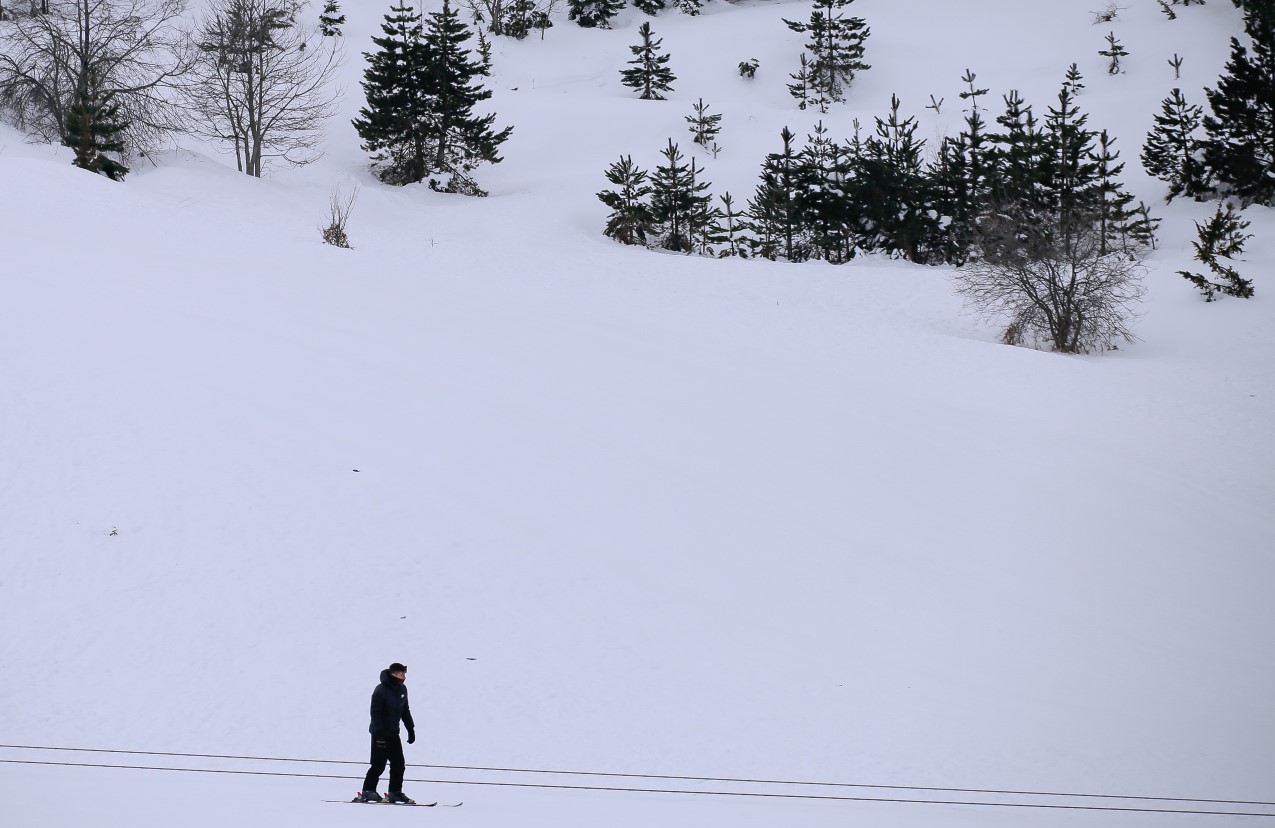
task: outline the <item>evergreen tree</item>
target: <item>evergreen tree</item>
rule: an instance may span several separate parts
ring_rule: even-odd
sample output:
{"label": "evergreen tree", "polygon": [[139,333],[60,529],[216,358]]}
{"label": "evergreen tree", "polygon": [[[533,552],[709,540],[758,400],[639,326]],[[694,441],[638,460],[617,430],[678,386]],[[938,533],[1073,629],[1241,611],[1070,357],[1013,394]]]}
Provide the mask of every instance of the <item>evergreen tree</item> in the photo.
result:
{"label": "evergreen tree", "polygon": [[1085,87],[1082,75],[1078,69],[1078,65],[1073,62],[1070,66],[1066,74],[1064,83],[1075,95],[1079,95]]}
{"label": "evergreen tree", "polygon": [[1212,114],[1203,118],[1207,137],[1204,143],[1205,162],[1211,176],[1244,203],[1275,204],[1275,7],[1252,3],[1245,13],[1245,30],[1251,40],[1251,52],[1236,37],[1231,40],[1231,55],[1216,90],[1205,90]]}
{"label": "evergreen tree", "polygon": [[568,19],[576,21],[580,27],[610,29],[610,20],[624,7],[624,0],[568,0],[568,6],[569,10]]}
{"label": "evergreen tree", "polygon": [[692,16],[698,16],[702,10],[703,0],[676,0],[677,5],[683,13]]}
{"label": "evergreen tree", "polygon": [[1168,183],[1170,188],[1165,203],[1182,194],[1200,201],[1210,190],[1204,165],[1202,143],[1196,134],[1202,122],[1202,106],[1188,104],[1179,88],[1174,88],[1169,97],[1162,102],[1162,112],[1154,118],[1155,125],[1148,134],[1141,155],[1143,166],[1149,174]]}
{"label": "evergreen tree", "polygon": [[342,36],[340,27],[344,25],[346,21],[345,15],[341,13],[337,0],[327,0],[319,19],[320,32],[324,36]]}
{"label": "evergreen tree", "polygon": [[962,262],[973,239],[977,220],[991,200],[994,165],[992,144],[977,100],[990,90],[975,87],[976,75],[967,69],[964,78],[969,90],[959,93],[962,99],[971,103],[966,112],[963,130],[954,138],[945,138],[929,174],[934,207],[944,219],[942,230],[942,257],[949,262]]}
{"label": "evergreen tree", "polygon": [[794,135],[786,126],[781,132],[783,147],[780,152],[768,154],[763,164],[760,183],[748,205],[748,211],[754,236],[752,242],[754,254],[773,260],[781,258],[791,261],[801,261],[808,258],[796,201],[798,162],[797,153],[793,146]]}
{"label": "evergreen tree", "polygon": [[1120,58],[1130,55],[1123,47],[1115,36],[1114,32],[1110,32],[1106,37],[1108,44],[1108,48],[1104,50],[1100,50],[1099,54],[1109,58],[1108,73],[1112,75],[1120,74]]}
{"label": "evergreen tree", "polygon": [[678,146],[670,139],[667,147],[661,152],[666,162],[656,168],[651,180],[651,214],[659,236],[659,246],[670,251],[690,253],[693,248],[692,228],[696,199],[700,195],[695,192],[695,178],[690,165],[686,164]]}
{"label": "evergreen tree", "polygon": [[783,19],[785,23],[793,32],[810,34],[810,39],[806,46],[812,56],[810,75],[810,85],[830,101],[844,101],[846,91],[859,71],[872,68],[864,62],[865,44],[870,32],[863,18],[846,16],[843,12],[855,0],[815,0],[808,24]]}
{"label": "evergreen tree", "polygon": [[1134,197],[1125,190],[1120,178],[1125,163],[1119,161],[1119,151],[1114,149],[1115,140],[1103,129],[1098,135],[1097,150],[1093,155],[1095,166],[1094,200],[1096,208],[1093,212],[1100,234],[1100,253],[1105,253],[1112,249],[1132,252],[1135,248],[1154,247],[1154,229],[1159,220],[1150,217],[1144,204],[1133,207]]}
{"label": "evergreen tree", "polygon": [[654,38],[649,22],[643,22],[639,28],[638,32],[642,40],[638,45],[629,47],[635,59],[627,62],[635,68],[622,70],[621,75],[623,84],[640,92],[640,100],[664,100],[662,93],[672,91],[671,83],[677,79],[667,65],[671,57],[666,54],[660,54],[661,39]]}
{"label": "evergreen tree", "polygon": [[696,159],[692,156],[689,168],[689,207],[687,213],[687,236],[692,251],[705,255],[712,255],[715,246],[724,242],[724,231],[720,221],[722,214],[713,204],[713,198],[710,191],[711,183],[703,178],[704,169],[698,166]]}
{"label": "evergreen tree", "polygon": [[685,118],[693,137],[693,142],[716,154],[718,148],[715,140],[721,129],[721,114],[708,114],[707,105],[700,98],[694,106],[694,114]]}
{"label": "evergreen tree", "polygon": [[598,198],[612,210],[607,219],[604,234],[624,244],[646,244],[648,235],[655,228],[648,197],[651,193],[651,187],[648,183],[649,174],[635,165],[629,155],[611,165],[606,174],[607,180],[616,186],[618,190],[606,190],[597,194]]}
{"label": "evergreen tree", "polygon": [[665,0],[633,0],[632,5],[635,8],[650,16],[655,16],[666,7]]}
{"label": "evergreen tree", "polygon": [[121,117],[112,93],[102,91],[94,72],[90,71],[82,87],[76,91],[74,100],[67,112],[64,143],[75,151],[74,166],[104,175],[112,180],[121,181],[130,169],[105,153],[122,154],[125,150],[122,136],[127,128]]}
{"label": "evergreen tree", "polygon": [[735,212],[733,196],[728,192],[720,197],[722,205],[719,209],[719,221],[721,228],[721,242],[724,246],[719,254],[719,258],[734,257],[746,258],[748,253],[747,245],[745,240],[750,228],[747,213]]}
{"label": "evergreen tree", "polygon": [[855,177],[861,228],[860,232],[861,246],[870,250],[879,250],[920,263],[930,261],[938,240],[938,223],[930,208],[928,184],[924,166],[924,141],[916,138],[916,118],[899,118],[900,100],[892,95],[890,114],[886,118],[876,117],[876,133],[864,142]]}
{"label": "evergreen tree", "polygon": [[431,188],[443,191],[475,195],[485,195],[468,174],[482,163],[500,163],[498,148],[510,137],[512,126],[496,132],[493,128],[495,114],[477,115],[472,110],[477,104],[490,98],[492,93],[474,81],[486,73],[481,62],[471,59],[471,52],[463,47],[472,35],[448,0],[443,0],[442,10],[429,15],[423,38],[427,60],[426,71],[432,108],[427,134],[433,152]]}
{"label": "evergreen tree", "polygon": [[1212,279],[1207,276],[1179,270],[1180,274],[1199,288],[1208,302],[1214,301],[1218,293],[1242,298],[1250,298],[1255,294],[1251,280],[1245,279],[1229,264],[1218,259],[1234,260],[1243,250],[1244,244],[1253,236],[1244,232],[1249,226],[1249,222],[1243,220],[1230,204],[1219,204],[1214,216],[1205,224],[1196,223],[1198,240],[1192,242],[1196,251],[1195,258],[1209,268],[1213,275]]}
{"label": "evergreen tree", "polygon": [[994,206],[1016,205],[1026,221],[1031,221],[1033,216],[1040,217],[1052,206],[1049,191],[1048,151],[1044,138],[1030,106],[1026,104],[1015,89],[1003,97],[1006,111],[995,120],[1004,131],[989,136],[995,147],[993,155],[995,166],[992,178],[991,197]]}
{"label": "evergreen tree", "polygon": [[789,92],[798,102],[798,108],[803,111],[811,104],[813,90],[811,66],[806,54],[802,53],[800,57],[800,65],[798,71],[789,75],[793,82],[787,85]]}
{"label": "evergreen tree", "polygon": [[1071,84],[1064,83],[1058,95],[1058,104],[1047,111],[1043,137],[1048,159],[1043,173],[1046,179],[1047,205],[1057,211],[1061,227],[1071,227],[1076,219],[1092,216],[1101,197],[1098,188],[1098,167],[1094,157],[1095,134],[1086,128],[1088,117],[1075,104]]}
{"label": "evergreen tree", "polygon": [[837,264],[847,261],[853,256],[855,247],[849,210],[849,196],[847,188],[851,173],[846,150],[831,138],[825,125],[820,121],[799,153],[794,178],[794,198],[799,222],[809,237],[811,257]]}
{"label": "evergreen tree", "polygon": [[433,114],[433,102],[427,92],[427,56],[423,38],[422,17],[409,4],[391,7],[382,24],[382,36],[372,38],[379,51],[365,54],[368,63],[362,84],[367,103],[353,124],[363,143],[363,149],[372,154],[378,176],[387,183],[404,184],[422,181],[429,170],[430,149],[427,139],[427,131]]}

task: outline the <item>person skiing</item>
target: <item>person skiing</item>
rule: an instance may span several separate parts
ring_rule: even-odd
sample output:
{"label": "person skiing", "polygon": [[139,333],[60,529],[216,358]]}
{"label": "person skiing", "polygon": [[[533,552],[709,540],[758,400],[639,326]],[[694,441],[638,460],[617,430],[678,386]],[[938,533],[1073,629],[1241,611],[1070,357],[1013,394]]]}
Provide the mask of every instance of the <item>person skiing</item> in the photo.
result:
{"label": "person skiing", "polygon": [[[371,753],[370,768],[365,778],[362,790],[354,801],[372,803],[385,801],[392,804],[417,804],[401,791],[406,767],[399,726],[400,720],[408,732],[407,744],[415,742],[414,722],[410,710],[407,690],[405,686],[407,666],[396,662],[380,673],[380,681],[371,695],[370,715]],[[376,789],[388,761],[390,767],[389,790],[384,800]]]}

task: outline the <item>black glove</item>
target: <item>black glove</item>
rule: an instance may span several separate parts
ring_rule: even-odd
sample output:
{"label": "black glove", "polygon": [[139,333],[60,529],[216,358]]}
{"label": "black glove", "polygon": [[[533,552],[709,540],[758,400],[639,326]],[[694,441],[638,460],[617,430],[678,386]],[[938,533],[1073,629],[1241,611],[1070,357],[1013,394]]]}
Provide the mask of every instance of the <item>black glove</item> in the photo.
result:
{"label": "black glove", "polygon": [[408,735],[407,744],[413,744],[415,740],[415,733],[414,728],[408,728]]}

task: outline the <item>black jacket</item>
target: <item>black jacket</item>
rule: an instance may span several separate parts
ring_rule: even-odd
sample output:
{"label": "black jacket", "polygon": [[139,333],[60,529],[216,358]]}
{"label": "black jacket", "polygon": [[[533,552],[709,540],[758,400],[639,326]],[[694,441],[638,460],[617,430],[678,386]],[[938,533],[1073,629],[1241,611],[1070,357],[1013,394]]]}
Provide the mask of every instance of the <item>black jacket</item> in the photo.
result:
{"label": "black jacket", "polygon": [[370,710],[371,720],[369,731],[372,735],[380,737],[400,734],[399,725],[400,719],[410,733],[415,729],[409,706],[407,690],[404,683],[391,675],[388,669],[381,672],[380,683],[372,692]]}

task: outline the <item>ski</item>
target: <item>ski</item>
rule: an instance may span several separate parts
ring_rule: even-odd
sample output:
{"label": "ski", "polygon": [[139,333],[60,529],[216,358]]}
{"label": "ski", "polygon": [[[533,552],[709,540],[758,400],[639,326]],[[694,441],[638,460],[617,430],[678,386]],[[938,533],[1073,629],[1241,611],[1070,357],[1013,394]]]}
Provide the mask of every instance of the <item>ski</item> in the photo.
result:
{"label": "ski", "polygon": [[[354,800],[321,800],[326,803],[341,804],[389,805],[400,807],[433,807],[440,806],[439,802],[392,803],[384,801],[380,802],[364,802],[356,799]],[[463,801],[456,803],[447,803],[441,804],[441,807],[459,807],[463,805]]]}

